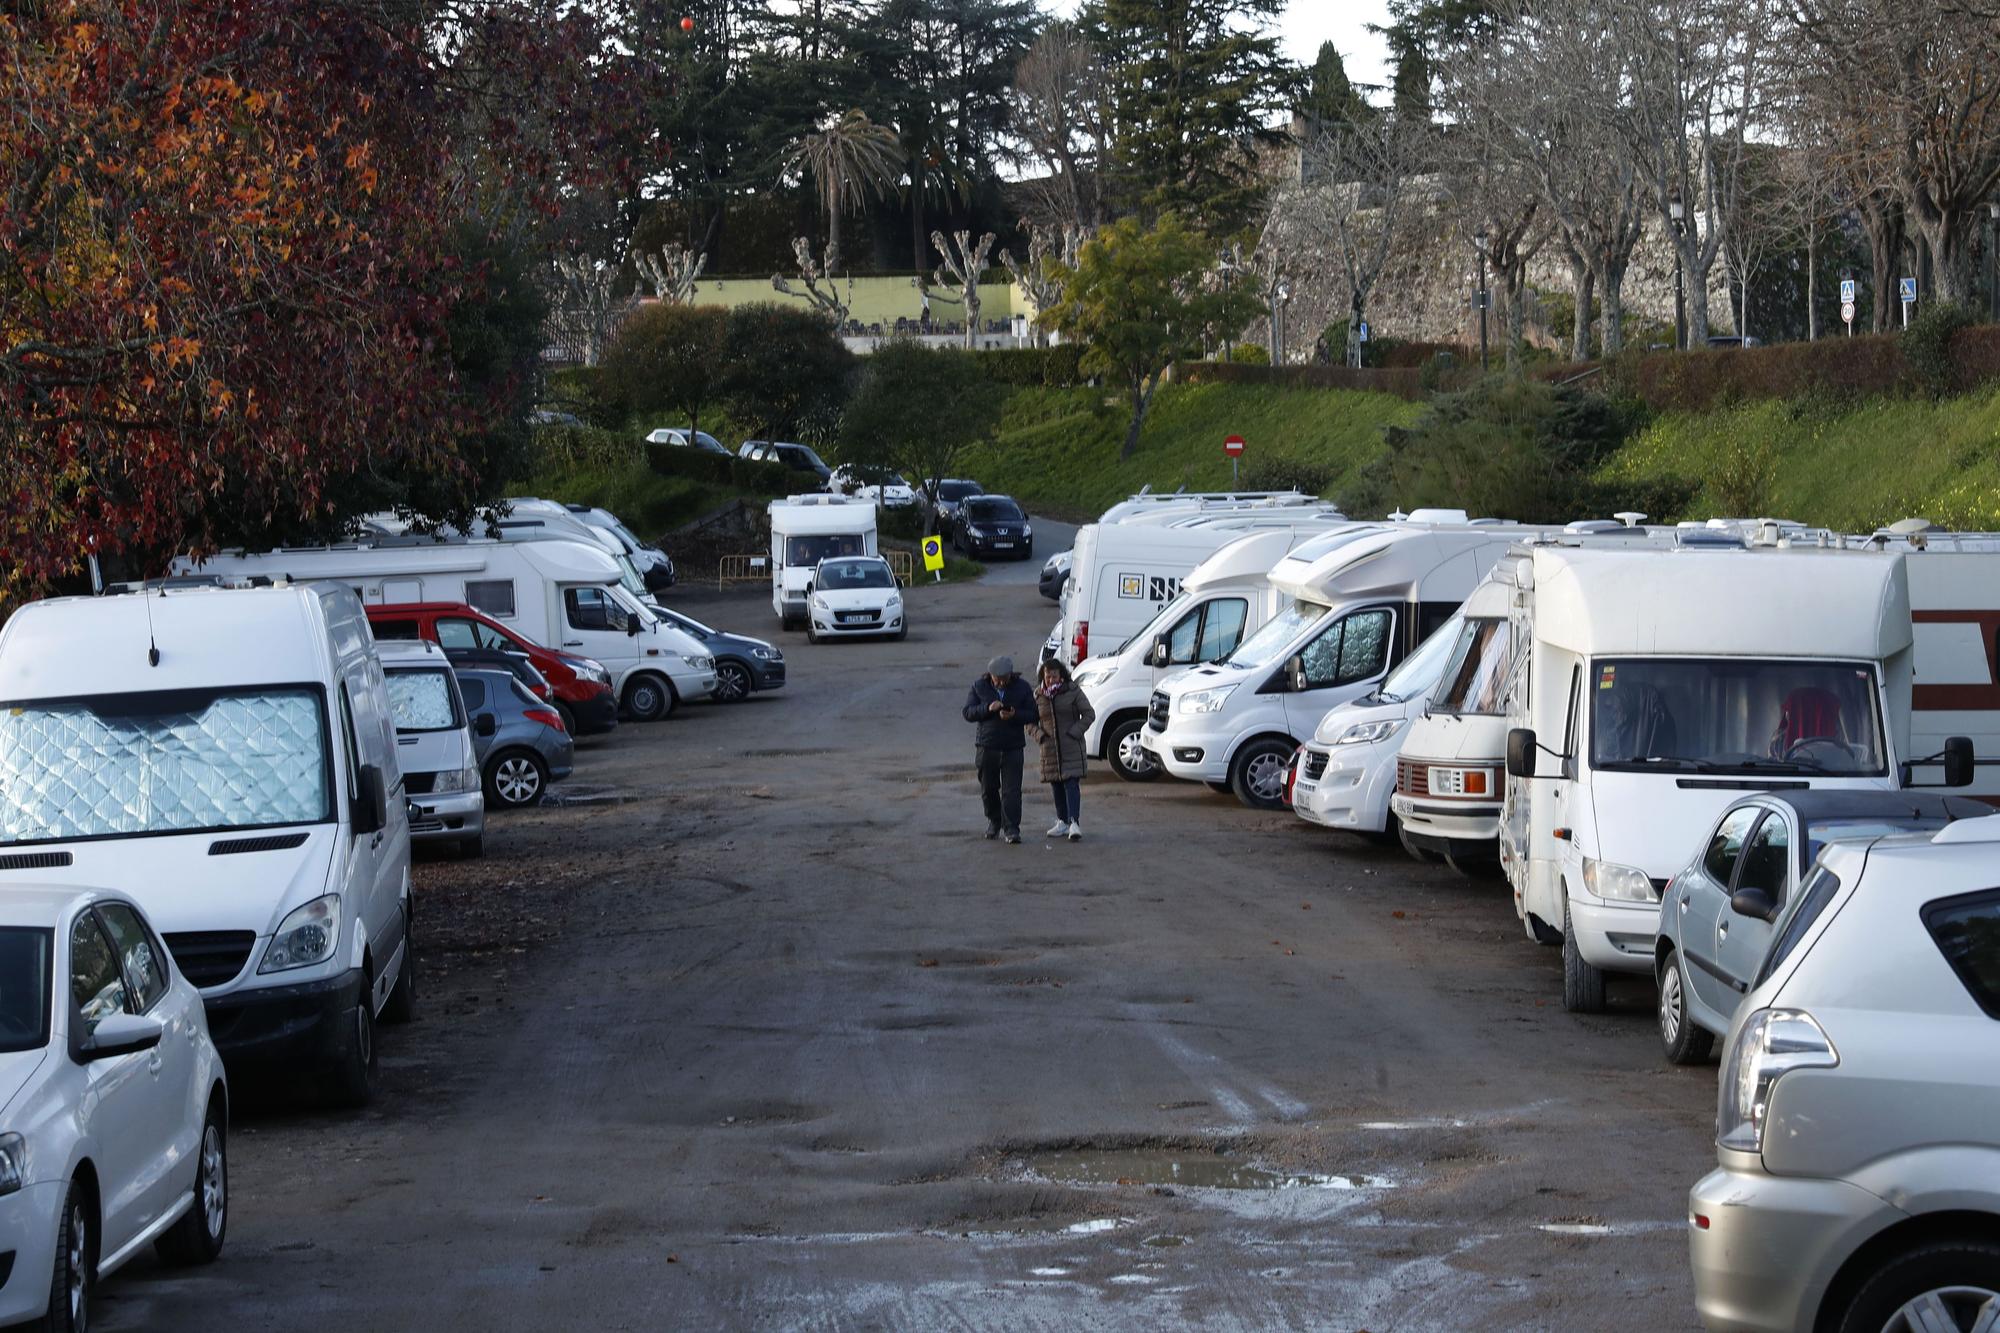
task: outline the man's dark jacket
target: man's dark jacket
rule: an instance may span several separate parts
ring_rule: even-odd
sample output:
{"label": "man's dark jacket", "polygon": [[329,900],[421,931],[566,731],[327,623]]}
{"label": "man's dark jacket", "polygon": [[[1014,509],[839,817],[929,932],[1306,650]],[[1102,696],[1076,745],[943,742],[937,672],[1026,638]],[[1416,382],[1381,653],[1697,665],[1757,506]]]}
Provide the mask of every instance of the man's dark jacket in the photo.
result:
{"label": "man's dark jacket", "polygon": [[[981,675],[970,689],[963,711],[966,721],[977,723],[976,745],[983,748],[1013,750],[1025,748],[1024,725],[1036,719],[1037,711],[1033,691],[1019,674],[1011,677],[1005,690],[996,689],[989,676]],[[1013,709],[1015,716],[1010,720],[1001,718],[988,709],[995,700]]]}

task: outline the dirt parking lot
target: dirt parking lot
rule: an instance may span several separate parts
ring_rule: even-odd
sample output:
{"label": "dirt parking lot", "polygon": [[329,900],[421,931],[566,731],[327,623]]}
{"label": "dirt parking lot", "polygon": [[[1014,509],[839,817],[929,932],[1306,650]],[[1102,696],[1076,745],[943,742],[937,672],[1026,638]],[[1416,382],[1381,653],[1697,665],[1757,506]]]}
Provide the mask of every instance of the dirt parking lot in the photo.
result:
{"label": "dirt parking lot", "polygon": [[[984,841],[961,698],[992,652],[1031,661],[1054,613],[1012,570],[1008,582],[910,591],[914,631],[905,643],[817,645],[784,636],[792,682],[780,693],[583,743],[563,804],[495,821],[485,861],[419,866],[420,1022],[384,1034],[384,1095],[359,1116],[293,1108],[264,1088],[235,1123],[231,1233],[220,1265],[187,1273],[138,1262],[105,1287],[104,1329],[986,1328],[1679,1329],[1694,1325],[1684,1232],[1684,1190],[1710,1164],[1715,1068],[1668,1069],[1659,1058],[1645,989],[1602,1018],[1562,1012],[1557,953],[1524,939],[1498,881],[1475,881],[1181,784],[1123,785],[1098,768],[1085,785],[1082,844],[1046,844],[1047,790],[1030,785],[1021,847]],[[727,629],[774,634],[767,600],[693,591],[675,601]]]}

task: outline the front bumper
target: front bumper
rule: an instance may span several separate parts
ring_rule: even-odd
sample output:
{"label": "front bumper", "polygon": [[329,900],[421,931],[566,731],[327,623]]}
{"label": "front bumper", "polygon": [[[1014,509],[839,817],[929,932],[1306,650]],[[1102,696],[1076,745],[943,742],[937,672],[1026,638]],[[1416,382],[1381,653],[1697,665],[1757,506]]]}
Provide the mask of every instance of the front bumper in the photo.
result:
{"label": "front bumper", "polygon": [[67,1194],[67,1181],[47,1179],[0,1198],[0,1324],[9,1326],[44,1315],[50,1293],[60,1212]]}
{"label": "front bumper", "polygon": [[1652,973],[1655,963],[1659,904],[1610,902],[1585,893],[1569,892],[1570,929],[1575,936],[1578,952],[1589,964],[1610,972]]}
{"label": "front bumper", "polygon": [[1013,559],[1027,559],[1033,556],[1033,543],[1031,539],[1025,540],[1019,538],[979,539],[966,536],[961,538],[960,546],[971,557],[995,556]]}
{"label": "front bumper", "polygon": [[1141,730],[1142,745],[1169,775],[1184,781],[1221,782],[1228,779],[1228,738],[1223,736],[1189,735],[1186,728],[1175,729],[1170,723],[1167,731],[1157,731],[1149,724]]}
{"label": "front bumper", "polygon": [[713,697],[716,689],[716,676],[713,669],[694,670],[683,667],[679,672],[669,671],[668,676],[681,702],[691,702]]}
{"label": "front bumper", "polygon": [[610,686],[587,682],[589,693],[579,692],[575,695],[557,695],[560,701],[569,712],[576,724],[576,735],[602,734],[614,730],[618,724],[618,705],[617,696]]}
{"label": "front bumper", "polygon": [[469,792],[413,795],[407,799],[415,809],[409,821],[412,842],[451,841],[477,836],[483,832],[485,804],[483,791],[476,788]]}
{"label": "front bumper", "polygon": [[287,985],[253,986],[203,1000],[211,1038],[227,1064],[281,1063],[297,1069],[334,1061],[344,1052],[354,1030],[350,1018],[365,995],[364,974],[357,967],[330,978]]}
{"label": "front bumper", "polygon": [[787,678],[786,665],[783,659],[772,660],[753,657],[747,659],[750,667],[753,688],[759,691],[780,689],[785,685]]}
{"label": "front bumper", "polygon": [[863,637],[899,633],[905,625],[905,608],[899,606],[884,609],[874,617],[865,621],[842,621],[837,618],[841,613],[814,609],[811,613],[811,622],[816,634],[825,637]]}
{"label": "front bumper", "polygon": [[[1699,1315],[1708,1329],[1768,1333],[1813,1327],[1820,1303],[1840,1265],[1868,1238],[1907,1216],[1875,1195],[1845,1181],[1771,1176],[1754,1165],[1717,1168],[1694,1185],[1688,1199],[1690,1257]],[[1745,1153],[1746,1164],[1758,1160]]]}
{"label": "front bumper", "polygon": [[1390,799],[1389,806],[1397,818],[1408,841],[1422,849],[1461,858],[1474,857],[1497,859],[1500,807],[1496,804],[1470,803],[1456,804],[1442,800],[1420,798],[1397,792]]}
{"label": "front bumper", "polygon": [[[1386,830],[1390,795],[1393,790],[1395,767],[1393,751],[1386,755],[1377,754],[1379,745],[1352,745],[1341,747],[1307,744],[1299,760],[1300,767],[1293,791],[1293,809],[1302,819],[1327,827],[1362,833],[1378,833]],[[1325,756],[1325,767],[1316,779],[1307,775],[1318,756]]]}

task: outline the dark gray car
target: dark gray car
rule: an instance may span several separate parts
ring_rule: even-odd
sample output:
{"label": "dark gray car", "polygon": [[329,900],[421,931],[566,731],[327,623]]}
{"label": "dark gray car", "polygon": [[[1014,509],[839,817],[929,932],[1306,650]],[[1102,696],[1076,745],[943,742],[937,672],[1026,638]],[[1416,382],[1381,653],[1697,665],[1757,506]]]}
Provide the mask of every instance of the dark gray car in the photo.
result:
{"label": "dark gray car", "polygon": [[786,683],[786,665],[782,650],[767,641],[720,631],[680,613],[654,603],[649,606],[671,626],[681,629],[705,645],[715,660],[716,687],[713,698],[718,702],[742,702],[753,692],[779,689]]}
{"label": "dark gray car", "polygon": [[569,777],[573,769],[573,743],[553,705],[538,699],[509,672],[495,669],[461,669],[457,673],[483,777],[489,810],[521,808],[540,804],[550,784]]}

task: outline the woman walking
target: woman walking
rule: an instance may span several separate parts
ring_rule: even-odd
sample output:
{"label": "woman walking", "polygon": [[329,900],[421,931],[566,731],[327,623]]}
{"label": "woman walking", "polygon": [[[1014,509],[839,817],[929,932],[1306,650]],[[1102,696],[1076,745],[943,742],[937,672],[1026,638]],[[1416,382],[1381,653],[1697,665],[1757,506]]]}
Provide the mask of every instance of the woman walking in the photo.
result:
{"label": "woman walking", "polygon": [[1042,664],[1036,694],[1037,720],[1026,727],[1039,743],[1041,778],[1052,786],[1057,820],[1047,831],[1047,836],[1080,840],[1080,784],[1086,768],[1085,734],[1096,715],[1083,691],[1074,684],[1068,668],[1055,658]]}

